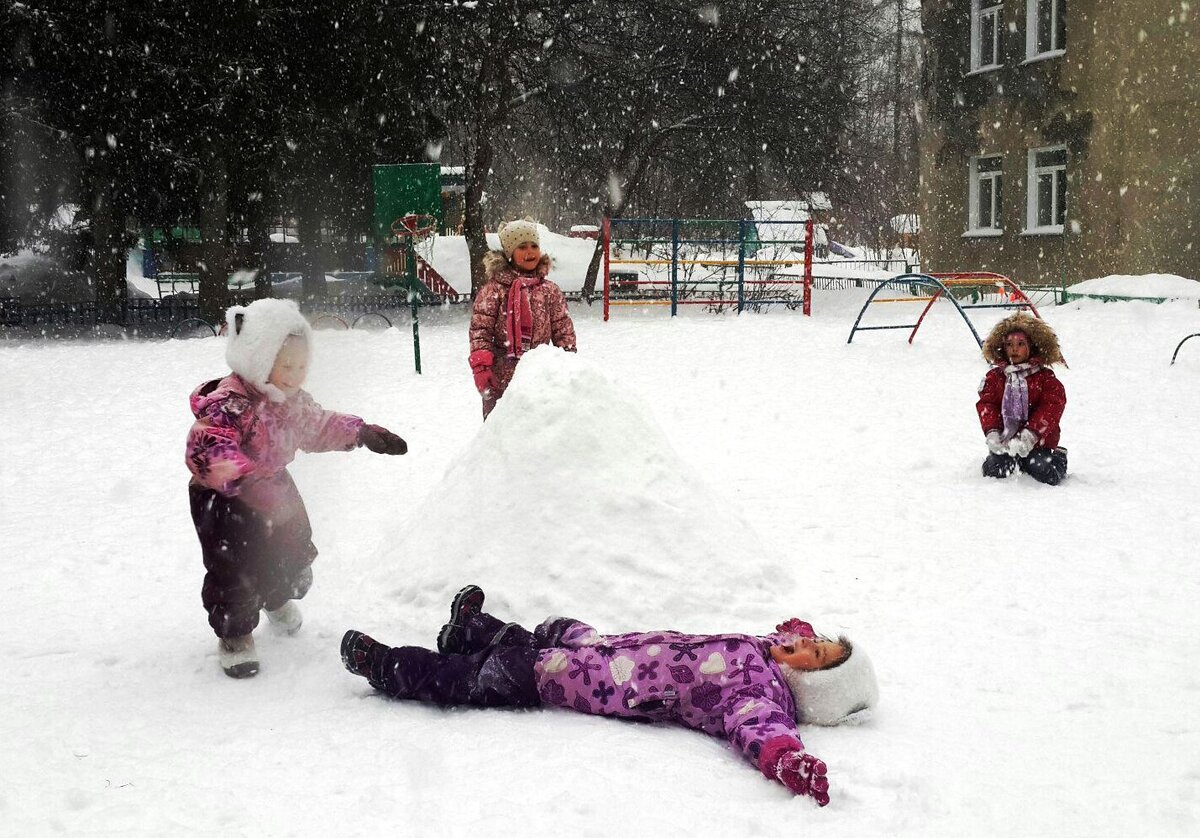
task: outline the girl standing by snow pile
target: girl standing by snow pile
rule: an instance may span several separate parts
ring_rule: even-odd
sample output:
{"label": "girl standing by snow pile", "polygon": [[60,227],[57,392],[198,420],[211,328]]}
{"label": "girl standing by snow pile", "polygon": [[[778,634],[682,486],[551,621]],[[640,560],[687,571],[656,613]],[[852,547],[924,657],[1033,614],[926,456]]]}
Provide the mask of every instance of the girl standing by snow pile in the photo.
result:
{"label": "girl standing by snow pile", "polygon": [[376,453],[404,454],[408,447],[400,437],[354,416],[323,410],[302,387],[307,374],[312,331],[294,301],[265,299],[227,311],[230,332],[225,356],[233,374],[201,384],[191,395],[190,404],[196,420],[187,437],[186,462],[193,475],[189,487],[191,511],[206,569],[201,597],[211,626],[219,639],[219,658],[225,673],[236,678],[254,676],[260,667],[252,635],[264,608],[270,621],[292,635],[300,628],[302,617],[293,600],[304,597],[312,582],[311,565],[317,555],[305,506],[286,467],[298,449],[313,452],[347,450],[364,445]]}
{"label": "girl standing by snow pile", "polygon": [[576,351],[576,337],[564,294],[558,286],[546,278],[551,264],[550,257],[541,252],[537,224],[529,219],[504,223],[498,230],[502,251],[490,251],[483,259],[487,281],[475,298],[469,332],[470,346],[469,361],[477,388],[483,398],[483,415],[486,419],[508,386],[520,357],[533,346],[551,344],[570,352]]}
{"label": "girl standing by snow pile", "polygon": [[1067,472],[1067,449],[1059,447],[1061,418],[1066,406],[1065,388],[1048,366],[1063,361],[1057,337],[1049,325],[1037,318],[1021,312],[1001,320],[991,331],[982,348],[985,359],[993,365],[980,384],[977,410],[989,451],[982,467],[984,476],[1004,478],[1018,469],[1043,483],[1057,485]]}

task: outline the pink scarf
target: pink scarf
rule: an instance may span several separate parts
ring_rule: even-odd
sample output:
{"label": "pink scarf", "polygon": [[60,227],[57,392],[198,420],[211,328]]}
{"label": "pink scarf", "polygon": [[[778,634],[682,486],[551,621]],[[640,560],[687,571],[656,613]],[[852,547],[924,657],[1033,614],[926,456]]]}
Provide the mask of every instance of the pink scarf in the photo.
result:
{"label": "pink scarf", "polygon": [[515,276],[510,286],[506,308],[506,319],[508,350],[507,357],[517,359],[532,346],[533,318],[527,289],[542,282],[542,278],[537,276],[529,277]]}

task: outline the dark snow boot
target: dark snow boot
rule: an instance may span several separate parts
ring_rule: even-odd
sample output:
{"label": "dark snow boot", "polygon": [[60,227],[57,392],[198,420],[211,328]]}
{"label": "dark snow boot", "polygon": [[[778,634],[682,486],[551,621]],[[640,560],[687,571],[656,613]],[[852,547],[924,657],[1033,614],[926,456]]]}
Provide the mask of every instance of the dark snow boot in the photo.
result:
{"label": "dark snow boot", "polygon": [[1015,458],[1006,454],[998,454],[990,453],[982,464],[982,473],[984,477],[1005,478],[1017,470],[1017,462]]}
{"label": "dark snow boot", "polygon": [[385,658],[390,648],[376,641],[361,632],[351,629],[346,632],[342,640],[340,650],[342,662],[346,669],[353,674],[367,678],[371,685],[377,689],[383,689],[383,667]]}
{"label": "dark snow boot", "polygon": [[226,675],[238,679],[252,677],[259,672],[259,661],[252,634],[237,637],[219,638],[218,651],[220,663]]}
{"label": "dark snow boot", "polygon": [[1063,448],[1050,449],[1044,448],[1035,448],[1028,457],[1021,459],[1018,463],[1020,470],[1042,483],[1049,485],[1057,485],[1065,477],[1067,470],[1067,450]]}
{"label": "dark snow boot", "polygon": [[467,651],[464,646],[465,639],[464,626],[469,617],[480,614],[486,596],[479,586],[467,585],[454,596],[450,608],[450,621],[441,628],[437,640],[437,649],[440,654],[459,654]]}

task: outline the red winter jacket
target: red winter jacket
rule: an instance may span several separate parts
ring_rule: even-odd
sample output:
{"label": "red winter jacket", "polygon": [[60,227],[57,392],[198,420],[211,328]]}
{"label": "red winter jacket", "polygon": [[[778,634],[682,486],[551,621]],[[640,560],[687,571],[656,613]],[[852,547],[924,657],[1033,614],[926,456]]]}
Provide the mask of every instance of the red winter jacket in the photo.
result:
{"label": "red winter jacket", "polygon": [[[1060,421],[1066,405],[1065,389],[1051,369],[1041,366],[1037,371],[1030,374],[1026,380],[1029,393],[1029,417],[1026,427],[1038,434],[1038,447],[1055,448],[1059,446],[1060,432]],[[1003,421],[1001,407],[1005,386],[1004,364],[998,364],[988,370],[980,386],[977,410],[984,435],[992,431],[1003,431]]]}
{"label": "red winter jacket", "polygon": [[[492,371],[496,381],[492,389],[492,398],[497,399],[503,394],[513,375],[518,359],[507,357],[506,305],[511,284],[518,274],[501,253],[493,252],[484,257],[488,280],[475,297],[469,331],[470,354],[485,350],[492,354]],[[550,258],[544,255],[534,273],[543,280],[527,289],[532,317],[532,346],[552,344],[567,351],[576,351],[576,336],[563,292],[556,284],[545,278],[550,266]]]}

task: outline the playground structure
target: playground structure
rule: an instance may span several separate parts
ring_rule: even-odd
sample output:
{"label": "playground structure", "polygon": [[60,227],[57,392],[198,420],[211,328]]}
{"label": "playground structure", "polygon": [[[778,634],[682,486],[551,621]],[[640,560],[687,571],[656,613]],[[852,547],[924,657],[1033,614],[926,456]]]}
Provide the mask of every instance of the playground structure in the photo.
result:
{"label": "playground structure", "polygon": [[[813,219],[771,223],[773,239],[761,239],[756,221],[744,219],[692,219],[606,218],[602,228],[604,321],[609,319],[611,306],[669,305],[673,317],[681,305],[704,305],[716,310],[727,307],[742,311],[749,307],[782,304],[791,308],[802,307],[804,315],[811,315],[813,243]],[[623,271],[622,266],[637,266]]]}
{"label": "playground structure", "polygon": [[[966,312],[978,309],[1025,309],[1040,319],[1041,315],[1024,291],[1010,278],[1001,274],[989,272],[959,272],[955,273],[908,273],[889,279],[874,288],[856,318],[846,342],[851,344],[857,332],[881,330],[912,329],[907,340],[911,344],[930,310],[939,299],[945,299],[954,306],[969,329],[977,344],[982,348],[982,340]],[[863,317],[871,305],[913,303],[926,303],[915,323],[876,325],[862,325]],[[897,292],[908,291],[908,296],[879,297],[880,293],[889,288]]]}
{"label": "playground structure", "polygon": [[1183,345],[1193,338],[1200,337],[1200,333],[1193,333],[1183,338],[1177,346],[1172,356],[1171,365],[1174,365],[1178,356],[1179,352]]}
{"label": "playground structure", "polygon": [[781,304],[811,317],[813,288],[824,282],[830,287],[879,282],[895,273],[890,267],[898,262],[902,271],[910,267],[901,259],[820,256],[824,234],[810,216],[802,220],[794,218],[712,219],[644,218],[606,218],[600,233],[603,261],[604,320],[609,320],[613,306],[668,306],[673,317],[683,305],[702,305],[713,311],[755,311]]}

